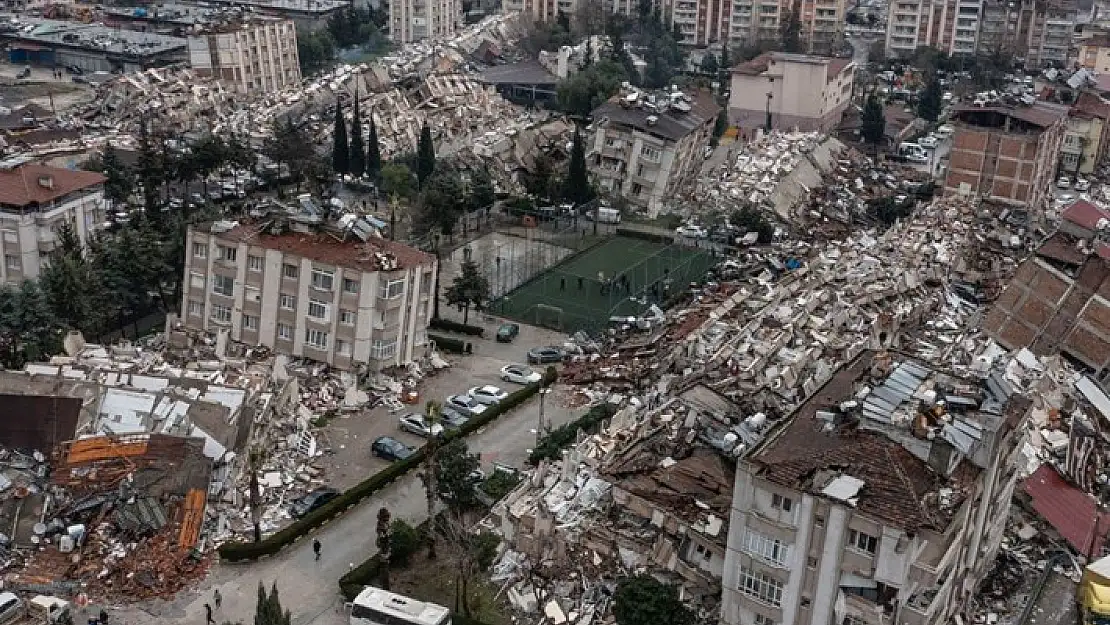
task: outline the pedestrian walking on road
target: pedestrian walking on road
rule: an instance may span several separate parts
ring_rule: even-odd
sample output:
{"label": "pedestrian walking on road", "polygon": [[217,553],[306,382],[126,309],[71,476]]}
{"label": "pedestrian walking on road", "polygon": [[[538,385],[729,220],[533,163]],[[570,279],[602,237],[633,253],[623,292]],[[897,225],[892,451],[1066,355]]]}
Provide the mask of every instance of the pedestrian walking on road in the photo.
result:
{"label": "pedestrian walking on road", "polygon": [[206,625],[215,625],[215,621],[213,617],[213,612],[212,608],[210,604],[206,603],[204,605],[206,612]]}
{"label": "pedestrian walking on road", "polygon": [[108,622],[108,615],[105,609],[102,608],[99,612],[99,621],[102,625],[106,625]]}
{"label": "pedestrian walking on road", "polygon": [[315,556],[315,561],[319,561],[321,554],[321,542],[317,539],[313,539],[313,549]]}
{"label": "pedestrian walking on road", "polygon": [[215,609],[218,610],[220,609],[222,602],[222,597],[218,588],[214,590],[213,602],[214,600]]}

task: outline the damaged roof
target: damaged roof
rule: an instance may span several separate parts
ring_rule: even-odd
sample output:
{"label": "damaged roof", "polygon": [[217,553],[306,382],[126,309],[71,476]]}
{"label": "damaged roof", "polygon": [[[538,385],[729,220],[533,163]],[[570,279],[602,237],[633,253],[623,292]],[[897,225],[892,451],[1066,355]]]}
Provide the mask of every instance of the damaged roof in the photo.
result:
{"label": "damaged roof", "polygon": [[1110,529],[1110,514],[1097,510],[1096,499],[1065,481],[1051,465],[1045,464],[1023,482],[1022,490],[1031,497],[1033,508],[1080,554],[1087,557],[1100,555]]}
{"label": "damaged roof", "polygon": [[51,202],[72,193],[100,185],[106,180],[105,175],[95,172],[57,168],[37,163],[24,163],[15,167],[7,168],[0,167],[0,205],[23,208]]}
{"label": "damaged roof", "polygon": [[[735,467],[714,450],[704,447],[695,447],[688,457],[677,460],[668,456],[661,458],[651,452],[649,441],[644,441],[645,445],[627,458],[604,468],[603,474],[617,486],[633,494],[655,503],[679,516],[696,518],[702,505],[727,518],[730,512],[735,472]],[[665,433],[661,432],[652,438],[666,439]]]}

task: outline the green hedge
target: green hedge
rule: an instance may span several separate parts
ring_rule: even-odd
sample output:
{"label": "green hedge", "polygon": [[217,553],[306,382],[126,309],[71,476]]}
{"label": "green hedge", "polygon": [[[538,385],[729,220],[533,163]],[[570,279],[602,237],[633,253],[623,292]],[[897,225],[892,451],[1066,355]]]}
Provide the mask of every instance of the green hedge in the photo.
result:
{"label": "green hedge", "polygon": [[616,231],[617,236],[638,239],[656,243],[669,244],[674,243],[676,235],[672,233],[668,234],[664,234],[642,231],[637,229],[618,227]]}
{"label": "green hedge", "polygon": [[383,563],[380,555],[376,554],[348,572],[339,579],[340,591],[346,601],[353,601],[365,586],[379,584]]}
{"label": "green hedge", "polygon": [[438,335],[428,334],[428,338],[435,342],[437,348],[447,352],[459,354],[467,354],[472,353],[472,345],[468,342],[453,337],[449,337]]}
{"label": "green hedge", "polygon": [[483,337],[485,330],[483,327],[470,325],[442,318],[437,317],[430,320],[429,327],[432,329],[451,332],[473,336]]}
{"label": "green hedge", "polygon": [[[419,466],[425,458],[425,452],[422,446],[406,459],[392,464],[344,492],[327,504],[259,542],[230,542],[219,546],[218,552],[221,559],[232,562],[250,560],[272,555],[381,490],[389,484]],[[445,443],[460,437],[464,437],[476,431],[535,395],[542,385],[546,386],[556,380],[557,373],[554,367],[548,367],[540,383],[526,386],[512,393],[503,401],[470,420],[457,430],[449,432],[444,438]]]}
{"label": "green hedge", "polygon": [[610,404],[601,404],[592,408],[585,414],[577,419],[554,430],[542,438],[530,455],[529,460],[530,464],[536,464],[543,459],[556,459],[560,457],[563,449],[574,443],[578,430],[584,430],[589,433],[595,433],[600,426],[601,422],[615,414],[615,410]]}

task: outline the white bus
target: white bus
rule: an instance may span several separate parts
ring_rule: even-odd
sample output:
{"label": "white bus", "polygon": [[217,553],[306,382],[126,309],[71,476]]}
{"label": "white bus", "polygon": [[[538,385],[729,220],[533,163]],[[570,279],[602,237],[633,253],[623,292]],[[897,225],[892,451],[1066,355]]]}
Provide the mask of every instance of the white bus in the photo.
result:
{"label": "white bus", "polygon": [[353,602],[349,625],[451,625],[450,611],[445,607],[432,603],[419,601],[375,587],[367,586],[359,594]]}

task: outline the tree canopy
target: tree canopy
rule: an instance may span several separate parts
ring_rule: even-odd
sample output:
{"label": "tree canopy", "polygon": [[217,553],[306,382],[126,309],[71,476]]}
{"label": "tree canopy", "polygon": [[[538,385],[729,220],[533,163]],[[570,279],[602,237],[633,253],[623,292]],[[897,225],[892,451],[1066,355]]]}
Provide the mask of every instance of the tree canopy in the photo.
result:
{"label": "tree canopy", "polygon": [[469,452],[466,442],[461,439],[457,439],[439,449],[436,459],[438,480],[437,481],[438,497],[453,510],[463,510],[477,504],[476,488],[480,481],[480,475],[477,471],[480,465],[478,456]]}
{"label": "tree canopy", "polygon": [[861,115],[861,135],[865,142],[877,146],[882,142],[885,131],[886,122],[882,105],[877,94],[871,93],[867,99]]}
{"label": "tree canopy", "polygon": [[613,611],[618,625],[693,625],[696,616],[680,602],[676,587],[658,581],[649,575],[636,575],[619,581],[614,597]]}
{"label": "tree canopy", "polygon": [[276,584],[272,585],[271,590],[268,594],[263,584],[259,582],[254,625],[291,625],[291,611],[282,608]]}
{"label": "tree canopy", "polygon": [[455,277],[452,284],[446,291],[446,301],[450,304],[462,307],[464,314],[464,324],[468,322],[468,315],[471,307],[481,311],[489,299],[491,291],[488,279],[482,274],[478,265],[472,260],[465,260],[462,265],[460,274]]}
{"label": "tree canopy", "polygon": [[580,205],[592,200],[595,195],[588,178],[584,142],[580,132],[576,125],[572,146],[568,171],[564,183],[562,196],[564,200]]}
{"label": "tree canopy", "polygon": [[419,185],[423,187],[424,183],[432,174],[435,169],[436,161],[435,151],[430,129],[426,122],[422,128],[418,143],[417,151],[416,172]]}
{"label": "tree canopy", "polygon": [[924,88],[919,98],[917,108],[917,115],[929,122],[934,122],[938,119],[942,109],[943,103],[942,99],[943,97],[941,86],[938,78],[935,72],[930,72],[926,79]]}
{"label": "tree canopy", "polygon": [[348,144],[347,129],[341,102],[337,101],[335,110],[335,114],[333,134],[332,167],[337,174],[345,174],[349,172],[350,152],[350,148]]}

